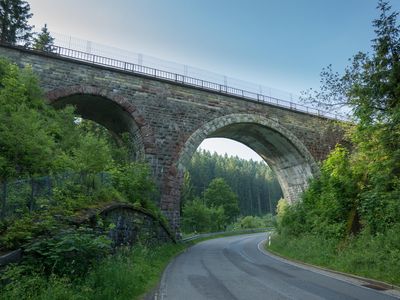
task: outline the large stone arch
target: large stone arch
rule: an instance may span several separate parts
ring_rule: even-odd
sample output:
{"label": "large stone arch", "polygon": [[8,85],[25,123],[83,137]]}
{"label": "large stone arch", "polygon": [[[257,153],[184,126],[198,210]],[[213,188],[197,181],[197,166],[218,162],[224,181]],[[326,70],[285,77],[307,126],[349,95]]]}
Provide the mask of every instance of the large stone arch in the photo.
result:
{"label": "large stone arch", "polygon": [[135,106],[124,97],[116,93],[96,86],[82,85],[74,85],[54,89],[47,92],[45,95],[50,105],[57,107],[62,107],[69,104],[76,106],[77,113],[83,117],[94,121],[102,125],[117,135],[127,131],[131,136],[135,145],[136,155],[135,160],[143,160],[147,157],[156,153],[155,140],[153,130],[142,115],[140,115]]}
{"label": "large stone arch", "polygon": [[246,145],[252,149],[260,155],[276,173],[282,189],[285,198],[290,202],[294,202],[298,200],[300,193],[304,191],[308,184],[309,179],[319,172],[318,167],[314,159],[304,144],[292,133],[277,122],[261,115],[245,114],[231,114],[225,116],[219,117],[203,125],[194,132],[187,140],[180,152],[176,164],[176,168],[182,173],[197,148],[204,139],[212,137],[221,137],[233,139]]}

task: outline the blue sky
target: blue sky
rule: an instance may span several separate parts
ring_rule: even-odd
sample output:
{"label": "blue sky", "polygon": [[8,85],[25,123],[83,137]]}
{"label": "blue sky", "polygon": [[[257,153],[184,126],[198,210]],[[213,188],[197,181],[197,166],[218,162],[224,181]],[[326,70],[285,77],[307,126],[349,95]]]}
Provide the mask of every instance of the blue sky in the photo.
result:
{"label": "blue sky", "polygon": [[[374,36],[371,21],[378,16],[375,0],[252,0],[245,1],[219,0],[73,0],[28,0],[34,15],[31,22],[35,25],[38,32],[45,22],[51,31],[78,37],[111,46],[145,54],[176,62],[193,66],[296,94],[310,87],[317,88],[319,84],[319,74],[322,68],[330,64],[339,72],[348,64],[348,59],[358,51],[368,52],[370,48],[370,41]],[[400,10],[400,0],[390,0],[393,9]],[[217,144],[213,140],[210,148]],[[224,148],[233,148],[227,144]]]}

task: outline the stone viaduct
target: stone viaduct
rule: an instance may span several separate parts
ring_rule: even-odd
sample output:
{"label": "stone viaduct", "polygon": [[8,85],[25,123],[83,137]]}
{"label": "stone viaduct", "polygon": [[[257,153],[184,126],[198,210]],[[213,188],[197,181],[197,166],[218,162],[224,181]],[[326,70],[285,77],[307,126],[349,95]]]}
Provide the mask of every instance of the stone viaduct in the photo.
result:
{"label": "stone viaduct", "polygon": [[30,65],[39,78],[41,86],[50,104],[59,107],[69,104],[76,106],[77,112],[84,118],[90,119],[104,126],[117,135],[126,132],[130,134],[137,150],[136,159],[147,161],[151,166],[155,180],[160,190],[159,206],[169,219],[173,228],[179,229],[179,213],[180,191],[185,166],[198,146],[204,139],[212,137],[221,137],[233,139],[250,147],[264,159],[277,175],[285,198],[292,202],[297,200],[300,193],[306,188],[308,179],[318,173],[318,162],[324,159],[329,152],[342,137],[342,133],[331,119],[260,101],[253,101],[239,95],[233,95],[225,85],[213,90],[202,87],[204,82],[189,85],[181,75],[148,69],[135,72],[137,66],[104,58],[81,54],[67,55],[40,52],[14,47],[0,46],[0,55],[22,66]]}

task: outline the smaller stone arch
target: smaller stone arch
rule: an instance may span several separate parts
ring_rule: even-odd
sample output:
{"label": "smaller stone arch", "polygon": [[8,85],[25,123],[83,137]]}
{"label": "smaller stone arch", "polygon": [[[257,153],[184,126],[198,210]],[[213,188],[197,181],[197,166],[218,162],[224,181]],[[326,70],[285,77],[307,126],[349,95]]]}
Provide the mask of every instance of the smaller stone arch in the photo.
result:
{"label": "smaller stone arch", "polygon": [[290,202],[294,202],[298,200],[300,193],[304,191],[308,184],[309,179],[319,173],[318,167],[314,159],[306,147],[294,134],[274,120],[268,118],[260,115],[246,114],[232,114],[220,117],[204,124],[199,128],[189,137],[179,153],[176,165],[177,169],[182,173],[194,153],[202,141],[207,138],[214,137],[221,137],[233,139],[246,145],[260,155],[276,173],[282,189],[285,198]]}
{"label": "smaller stone arch", "polygon": [[[117,134],[126,131],[130,132],[134,142],[137,153],[135,159],[140,160],[144,160],[147,155],[153,155],[156,151],[154,133],[152,127],[146,122],[145,118],[141,115],[133,104],[124,97],[116,93],[96,86],[86,85],[75,85],[71,86],[61,87],[46,92],[45,96],[49,103],[56,107],[62,107],[68,104],[76,105],[78,114],[80,114],[84,117],[99,123],[107,128],[111,131]],[[104,117],[114,112],[114,120]]]}

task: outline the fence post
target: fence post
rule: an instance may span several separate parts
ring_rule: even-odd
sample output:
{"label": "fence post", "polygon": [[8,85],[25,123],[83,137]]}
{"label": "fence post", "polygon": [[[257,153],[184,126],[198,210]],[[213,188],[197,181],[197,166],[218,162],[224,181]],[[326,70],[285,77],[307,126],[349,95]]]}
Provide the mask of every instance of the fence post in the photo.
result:
{"label": "fence post", "polygon": [[7,189],[7,183],[8,182],[4,181],[1,183],[2,187],[2,208],[0,216],[0,219],[3,220],[5,218],[6,208]]}

